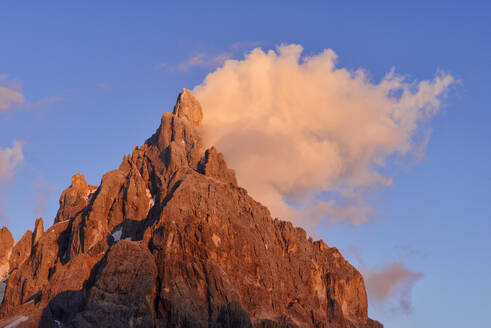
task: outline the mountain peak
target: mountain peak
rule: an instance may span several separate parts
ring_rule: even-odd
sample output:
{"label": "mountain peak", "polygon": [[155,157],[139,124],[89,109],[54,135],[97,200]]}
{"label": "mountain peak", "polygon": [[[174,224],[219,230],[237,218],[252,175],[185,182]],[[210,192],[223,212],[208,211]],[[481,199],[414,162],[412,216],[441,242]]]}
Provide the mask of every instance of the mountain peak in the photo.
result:
{"label": "mountain peak", "polygon": [[80,173],[77,173],[72,176],[72,187],[77,190],[86,190],[88,187],[87,183],[84,176]]}
{"label": "mountain peak", "polygon": [[203,114],[201,105],[189,89],[183,88],[177,99],[173,112],[173,114],[180,118],[189,122],[196,126],[199,126],[203,118]]}

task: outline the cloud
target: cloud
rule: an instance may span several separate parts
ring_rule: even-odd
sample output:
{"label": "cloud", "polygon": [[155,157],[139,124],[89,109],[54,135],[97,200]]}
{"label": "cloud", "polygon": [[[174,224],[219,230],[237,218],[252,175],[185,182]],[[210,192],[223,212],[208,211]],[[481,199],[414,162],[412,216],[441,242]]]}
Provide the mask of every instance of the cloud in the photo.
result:
{"label": "cloud", "polygon": [[362,250],[358,247],[353,245],[347,245],[342,249],[342,253],[349,262],[359,269],[363,276],[371,305],[378,307],[383,310],[387,309],[398,313],[402,312],[407,314],[412,311],[411,297],[413,289],[417,281],[424,277],[424,273],[414,272],[401,263],[405,258],[416,256],[425,258],[426,254],[407,245],[394,247],[395,253],[401,262],[393,263],[381,268],[371,267],[365,262]]}
{"label": "cloud", "polygon": [[[206,68],[215,68],[223,64],[226,60],[231,58],[231,53],[221,53],[217,55],[212,56],[205,53],[196,53],[185,61],[179,64],[177,67],[178,70],[185,71],[195,67]],[[161,63],[159,66],[163,65]],[[165,67],[167,66],[162,66]]]}
{"label": "cloud", "polygon": [[[17,140],[13,142],[13,146],[9,148],[4,148],[0,147],[0,187],[4,186],[5,184],[13,178],[14,174],[14,169],[24,158],[22,150],[22,143]],[[2,202],[3,194],[0,193],[0,221],[5,221],[6,218]]]}
{"label": "cloud", "polygon": [[104,90],[111,90],[112,88],[112,86],[111,85],[107,83],[101,82],[96,84],[97,88]]}
{"label": "cloud", "polygon": [[2,202],[2,195],[0,195],[0,223],[5,223],[6,220],[7,222],[7,217],[6,217]]}
{"label": "cloud", "polygon": [[206,54],[202,53],[199,53],[195,54],[185,61],[181,63],[178,67],[181,70],[186,70],[192,67],[196,66],[200,66],[204,65],[205,61]]}
{"label": "cloud", "polygon": [[396,253],[399,258],[403,258],[412,256],[414,257],[423,258],[421,259],[428,257],[428,253],[424,251],[416,249],[413,248],[407,245],[397,245],[393,247]]}
{"label": "cloud", "polygon": [[239,52],[250,51],[251,49],[256,48],[262,45],[262,42],[260,41],[241,41],[233,43],[232,43],[229,48],[232,50],[230,51]]}
{"label": "cloud", "polygon": [[[24,96],[22,92],[17,88],[11,85],[0,85],[0,111],[6,111],[11,109],[16,106],[21,105],[26,101]],[[0,77],[0,82],[5,82],[7,75],[3,74]]]}
{"label": "cloud", "polygon": [[46,205],[51,195],[56,189],[54,186],[48,185],[43,182],[33,182],[32,185],[34,192],[34,200],[35,204],[34,213],[36,217],[42,217],[44,214],[46,209]]}
{"label": "cloud", "polygon": [[27,100],[21,90],[19,83],[13,83],[7,82],[8,76],[4,74],[0,74],[0,112],[4,112],[11,111],[17,107],[24,109],[32,110],[35,118],[40,118],[44,115],[40,110],[47,106],[51,106],[54,104],[63,100],[61,97],[55,96],[49,96],[40,98],[33,102]]}
{"label": "cloud", "polygon": [[156,70],[170,69],[171,67],[171,65],[167,62],[162,62],[158,63],[155,67]]}
{"label": "cloud", "polygon": [[[294,45],[281,45],[276,51],[270,50],[266,52],[258,48],[254,49],[242,60],[225,60],[224,64],[211,73],[193,91],[204,107],[203,132],[207,146],[214,145],[224,154],[229,165],[236,171],[239,182],[257,199],[269,207],[273,215],[292,220],[306,227],[327,220],[331,222],[348,221],[357,224],[365,222],[376,214],[367,199],[368,194],[386,187],[392,183],[392,177],[381,173],[397,158],[421,156],[423,144],[418,141],[427,121],[439,111],[441,98],[453,82],[452,76],[440,72],[432,81],[411,82],[391,71],[377,84],[369,80],[365,71],[361,69],[353,71],[336,67],[337,56],[331,49],[310,57],[302,57],[302,46]],[[200,63],[204,57],[198,57],[193,62]]]}
{"label": "cloud", "polygon": [[424,276],[423,273],[419,273],[413,272],[403,265],[399,263],[394,263],[380,269],[360,269],[366,281],[368,297],[372,300],[379,304],[389,303],[394,299],[396,303],[394,310],[400,310],[406,313],[411,312],[411,296],[412,290],[416,282]]}
{"label": "cloud", "polygon": [[14,169],[24,158],[22,150],[22,143],[17,140],[13,142],[13,146],[9,148],[0,148],[0,184],[9,180],[13,177],[14,173]]}
{"label": "cloud", "polygon": [[258,41],[249,42],[248,40],[243,42],[236,42],[229,45],[226,51],[217,53],[216,51],[200,51],[193,54],[187,59],[175,65],[173,65],[168,62],[163,61],[156,65],[154,69],[160,70],[164,69],[174,71],[174,70],[181,71],[188,71],[194,68],[209,69],[214,69],[222,65],[225,61],[233,58],[237,56],[242,56],[244,52],[248,51],[253,48],[258,46],[262,43]]}
{"label": "cloud", "polygon": [[[411,298],[412,290],[416,282],[424,276],[423,273],[417,273],[410,270],[404,265],[400,263],[393,263],[381,268],[370,268],[366,263],[362,254],[362,250],[358,247],[353,245],[349,245],[344,248],[342,253],[350,262],[354,261],[364,277],[365,283],[367,288],[368,296],[375,306],[391,307],[395,311],[401,311],[407,313],[411,312]],[[411,251],[407,255],[419,254],[420,252],[408,247],[403,248]],[[396,250],[400,247],[395,247]]]}
{"label": "cloud", "polygon": [[353,245],[348,245],[342,252],[345,257],[350,258],[356,261],[361,267],[365,267],[365,262],[363,258],[361,249]]}

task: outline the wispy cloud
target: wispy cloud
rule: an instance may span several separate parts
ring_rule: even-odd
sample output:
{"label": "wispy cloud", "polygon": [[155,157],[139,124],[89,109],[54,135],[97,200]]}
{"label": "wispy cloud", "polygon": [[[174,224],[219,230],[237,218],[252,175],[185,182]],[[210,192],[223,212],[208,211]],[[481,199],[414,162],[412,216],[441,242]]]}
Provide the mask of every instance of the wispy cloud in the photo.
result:
{"label": "wispy cloud", "polygon": [[112,85],[111,85],[107,83],[101,82],[96,84],[97,88],[104,90],[110,90],[112,89]]}
{"label": "wispy cloud", "polygon": [[155,64],[155,69],[158,70],[170,69],[171,67],[171,65],[167,62],[161,62],[156,65]]}
{"label": "wispy cloud", "polygon": [[237,41],[239,42],[232,43],[229,47],[230,50],[234,52],[240,52],[240,54],[250,51],[250,50],[261,46],[264,43],[261,41]]}
{"label": "wispy cloud", "polygon": [[422,278],[423,278],[424,274],[420,272],[413,272],[404,265],[400,263],[394,263],[381,268],[370,269],[362,268],[361,271],[365,279],[369,298],[379,304],[389,304],[392,306],[392,310],[399,311],[406,313],[410,313],[412,309],[411,300],[411,296],[415,283]]}
{"label": "wispy cloud", "polygon": [[211,55],[204,53],[197,53],[193,55],[185,61],[180,63],[176,68],[181,71],[186,71],[196,67],[201,68],[215,68],[223,64],[227,60],[231,58],[232,54],[225,52],[227,53],[222,53],[215,55]]}
{"label": "wispy cloud", "polygon": [[[337,55],[329,49],[310,57],[302,57],[303,48],[299,45],[283,45],[274,50],[254,49],[241,60],[225,60],[224,65],[208,75],[194,91],[204,108],[203,130],[207,146],[215,145],[225,156],[229,165],[236,171],[239,182],[258,200],[268,206],[274,216],[292,220],[308,229],[323,221],[334,222],[347,221],[357,225],[377,216],[369,201],[371,195],[392,184],[394,177],[384,174],[386,168],[397,165],[396,159],[420,158],[428,138],[418,139],[427,125],[430,118],[438,112],[443,97],[454,80],[451,75],[439,72],[434,79],[419,82],[409,81],[392,70],[378,83],[371,82],[363,69],[354,71],[336,67]],[[193,63],[203,65],[205,56],[194,58]]]}
{"label": "wispy cloud", "polygon": [[3,73],[0,77],[0,111],[4,111],[11,110],[17,106],[24,104],[26,100],[20,88],[16,85],[14,83],[8,82],[8,76]]}
{"label": "wispy cloud", "polygon": [[168,69],[166,70],[188,71],[195,68],[208,69],[213,69],[224,64],[224,62],[237,56],[242,55],[246,51],[258,46],[262,42],[255,42],[237,42],[230,45],[226,51],[218,52],[219,53],[211,51],[209,52],[203,51],[195,52],[185,60],[175,65],[173,65],[168,62],[162,62],[156,65],[156,70]]}
{"label": "wispy cloud", "polygon": [[[4,148],[0,147],[0,187],[4,187],[8,185],[8,184],[14,176],[15,168],[23,161],[24,157],[22,149],[22,142],[16,140],[11,147]],[[3,197],[3,193],[0,189],[0,221],[5,221],[6,219],[2,201]]]}
{"label": "wispy cloud", "polygon": [[366,267],[365,262],[363,258],[361,249],[353,245],[349,245],[344,249],[343,250],[343,255],[346,257],[353,259],[358,263],[360,267]]}
{"label": "wispy cloud", "polygon": [[179,70],[188,70],[189,68],[196,67],[202,67],[208,61],[205,61],[206,55],[205,53],[197,53],[192,56],[185,61],[179,64],[178,67]]}
{"label": "wispy cloud", "polygon": [[13,178],[14,174],[14,170],[17,165],[23,161],[24,157],[22,147],[22,142],[17,140],[16,139],[13,143],[12,147],[8,147],[4,148],[0,147],[0,184],[4,183],[8,181]]}
{"label": "wispy cloud", "polygon": [[47,106],[52,105],[59,102],[63,101],[63,98],[58,96],[48,96],[39,99],[30,105],[30,106],[35,108],[36,107]]}
{"label": "wispy cloud", "polygon": [[32,112],[33,116],[38,119],[43,117],[43,110],[63,100],[60,96],[46,96],[34,101],[29,101],[24,95],[19,82],[13,82],[9,80],[8,76],[4,74],[0,74],[0,112],[12,112],[18,110],[27,110]]}
{"label": "wispy cloud", "polygon": [[413,257],[422,258],[426,258],[428,255],[428,253],[418,249],[416,249],[407,245],[396,245],[394,248],[396,255],[400,258]]}
{"label": "wispy cloud", "polygon": [[[414,272],[401,262],[392,263],[382,267],[371,267],[367,265],[362,254],[362,250],[354,245],[349,245],[343,249],[343,254],[351,261],[355,261],[356,265],[364,277],[366,288],[371,304],[397,312],[410,313],[412,309],[411,300],[412,291],[417,281],[424,277],[424,274],[420,272]],[[403,247],[405,252],[404,255],[411,255],[420,254],[420,251],[407,247]],[[401,248],[395,247],[396,252]]]}
{"label": "wispy cloud", "polygon": [[49,199],[52,194],[56,189],[53,185],[49,185],[42,181],[38,181],[32,183],[34,193],[33,198],[34,196],[35,207],[33,211],[36,217],[42,217],[45,213],[47,203]]}

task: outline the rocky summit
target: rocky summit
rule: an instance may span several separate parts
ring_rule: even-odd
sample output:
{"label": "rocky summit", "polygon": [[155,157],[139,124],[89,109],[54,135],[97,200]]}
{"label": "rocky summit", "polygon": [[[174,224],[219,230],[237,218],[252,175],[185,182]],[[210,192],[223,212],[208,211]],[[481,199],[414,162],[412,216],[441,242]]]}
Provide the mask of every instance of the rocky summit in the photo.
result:
{"label": "rocky summit", "polygon": [[367,328],[384,327],[367,316],[367,296],[362,275],[345,260],[337,249],[307,237],[306,231],[280,219],[272,219],[268,209],[253,199],[237,183],[234,172],[228,168],[223,156],[214,148],[204,149],[200,131],[203,114],[201,105],[189,90],[183,89],[172,112],[163,114],[159,128],[141,147],[135,147],[130,155],[124,156],[119,168],[104,174],[99,186],[88,185],[83,175],[74,174],[71,185],[60,196],[60,207],[53,224],[45,231],[42,219],[37,219],[33,231],[27,231],[16,244],[7,228],[0,228],[0,327],[308,327]]}

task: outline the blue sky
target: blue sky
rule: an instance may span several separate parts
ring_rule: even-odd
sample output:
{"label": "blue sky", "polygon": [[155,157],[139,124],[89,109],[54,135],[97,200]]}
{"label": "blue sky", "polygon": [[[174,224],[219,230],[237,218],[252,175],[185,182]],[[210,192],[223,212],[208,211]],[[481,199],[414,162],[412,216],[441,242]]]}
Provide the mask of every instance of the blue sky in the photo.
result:
{"label": "blue sky", "polygon": [[[281,44],[302,44],[305,55],[314,55],[329,47],[339,55],[338,66],[350,69],[364,68],[375,82],[393,68],[415,80],[432,79],[438,70],[444,70],[460,81],[451,88],[439,112],[430,123],[432,134],[423,159],[417,164],[396,166],[393,185],[379,193],[373,203],[381,214],[370,222],[357,226],[345,223],[325,226],[319,233],[331,246],[337,246],[356,265],[377,269],[393,263],[402,263],[413,272],[420,272],[425,275],[415,283],[411,294],[412,310],[407,313],[393,308],[393,299],[381,304],[370,302],[370,314],[388,327],[483,327],[491,324],[489,317],[491,285],[491,237],[491,149],[489,91],[491,87],[491,6],[484,1],[349,2],[342,1],[194,2],[178,5],[160,1],[135,2],[121,1],[63,3],[51,1],[25,2],[7,0],[0,2],[0,85],[21,91],[26,100],[23,105],[0,111],[0,147],[6,149],[19,139],[23,144],[24,160],[15,167],[15,177],[0,184],[1,225],[6,224],[17,240],[27,228],[32,230],[35,216],[40,214],[51,224],[57,210],[59,194],[70,184],[71,175],[82,172],[90,183],[98,185],[102,174],[118,166],[123,156],[153,133],[163,112],[171,110],[180,89],[196,87],[217,66],[213,59],[224,53],[238,59],[255,46],[270,50]],[[363,263],[354,255],[357,248]]]}

